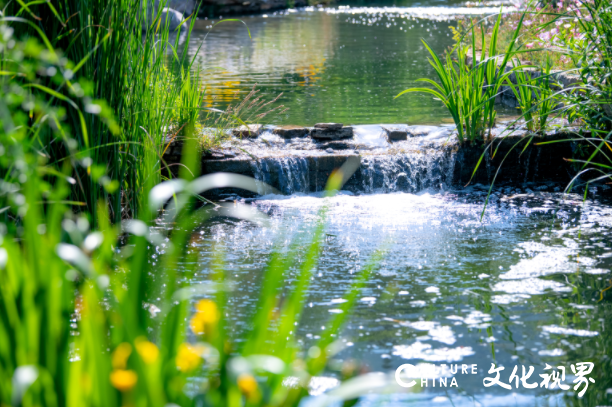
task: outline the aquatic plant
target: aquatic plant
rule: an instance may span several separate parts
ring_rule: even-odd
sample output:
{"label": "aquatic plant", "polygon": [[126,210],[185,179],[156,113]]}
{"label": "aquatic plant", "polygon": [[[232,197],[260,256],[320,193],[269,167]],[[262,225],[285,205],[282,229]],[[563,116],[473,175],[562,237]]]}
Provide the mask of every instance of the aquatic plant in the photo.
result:
{"label": "aquatic plant", "polygon": [[564,21],[570,18],[575,21],[580,33],[579,39],[566,43],[573,53],[580,56],[578,62],[581,85],[564,94],[568,120],[581,125],[582,129],[572,141],[582,144],[583,155],[569,160],[578,166],[578,172],[568,185],[568,191],[578,184],[589,184],[607,179],[612,179],[612,148],[610,141],[612,133],[612,8],[608,1],[594,0],[582,2],[555,17],[559,21]]}
{"label": "aquatic plant", "polygon": [[[554,114],[559,102],[560,95],[553,90],[555,83],[551,68],[552,64],[550,59],[541,72],[536,71],[537,67],[535,66],[521,68],[514,71],[515,83],[507,77],[507,84],[512,90],[517,100],[521,114],[521,118],[524,120],[528,130],[533,132],[545,130],[550,117]],[[520,65],[520,61],[516,60],[513,63],[515,67]]]}
{"label": "aquatic plant", "polygon": [[[505,69],[513,53],[514,41],[504,53],[499,52],[497,46],[497,39],[502,15],[500,11],[493,29],[493,33],[487,44],[484,35],[484,29],[481,29],[483,49],[478,53],[476,49],[475,26],[471,26],[471,46],[464,44],[465,35],[446,55],[443,63],[427,43],[423,41],[431,57],[429,61],[436,73],[440,83],[427,78],[418,79],[429,84],[434,88],[413,88],[402,91],[396,97],[412,92],[419,92],[428,93],[439,99],[446,106],[454,121],[460,142],[481,140],[486,141],[490,135],[490,131],[495,124],[496,114],[494,104],[502,86],[513,71],[522,68],[516,66],[510,69]],[[471,63],[467,58],[471,52]],[[517,30],[515,37],[519,34]]]}
{"label": "aquatic plant", "polygon": [[[80,187],[72,189],[72,200],[82,202],[93,216],[94,225],[97,201],[102,198],[107,200],[114,221],[136,214],[144,202],[147,190],[160,181],[161,155],[166,137],[183,127],[196,126],[203,92],[197,76],[189,73],[193,63],[179,44],[181,38],[189,41],[194,19],[187,20],[175,34],[163,23],[159,11],[152,20],[143,10],[154,5],[152,0],[139,1],[135,0],[54,0],[47,2],[26,4],[19,2],[8,2],[2,13],[2,18],[10,27],[16,38],[39,38],[50,47],[60,50],[67,59],[74,62],[63,71],[64,79],[70,86],[58,89],[56,97],[48,102],[64,109],[70,123],[81,159],[89,160],[92,165],[104,167],[109,177],[117,181],[119,187],[112,191],[101,189],[86,176],[91,170],[90,165],[72,174]],[[106,101],[101,106],[113,113],[119,127],[112,133],[97,113],[102,110],[95,108],[89,109],[93,114],[83,117],[74,109],[67,108],[68,88],[78,92],[86,90],[92,101]],[[36,135],[40,141],[41,151],[57,162],[73,158],[55,141],[52,133],[44,129]],[[89,79],[87,90],[72,81],[76,75]],[[42,86],[54,88],[53,77],[39,77]],[[32,88],[32,93],[40,92],[40,88]],[[159,8],[164,7],[164,2],[160,2]]]}

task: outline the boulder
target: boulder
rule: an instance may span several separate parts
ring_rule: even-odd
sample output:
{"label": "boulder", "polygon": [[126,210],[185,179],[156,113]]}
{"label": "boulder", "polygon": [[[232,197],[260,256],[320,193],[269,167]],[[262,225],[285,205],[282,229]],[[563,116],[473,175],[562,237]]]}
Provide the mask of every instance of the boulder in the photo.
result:
{"label": "boulder", "polygon": [[190,15],[195,11],[196,7],[196,0],[169,0],[166,4],[166,6],[181,13],[185,16]]}
{"label": "boulder", "polygon": [[166,7],[160,8],[160,0],[142,0],[141,5],[141,10],[143,4],[146,3],[146,18],[143,18],[141,22],[141,27],[143,31],[149,29],[156,18],[158,10],[160,10],[162,26],[168,25],[169,29],[173,31],[177,29],[184,20],[184,15],[193,13],[195,9],[195,0],[171,0],[165,3]]}
{"label": "boulder", "polygon": [[254,138],[258,136],[262,128],[262,124],[251,124],[246,126],[243,125],[238,128],[232,129],[232,134],[237,137],[247,137]]}
{"label": "boulder", "polygon": [[318,123],[313,127],[316,129],[320,129],[337,130],[341,129],[343,126],[343,124],[341,123]]}
{"label": "boulder", "polygon": [[388,141],[391,142],[405,140],[407,140],[408,133],[405,129],[394,127],[384,127],[385,126],[382,127],[386,134]]}
{"label": "boulder", "polygon": [[308,129],[304,127],[300,126],[291,125],[282,126],[276,127],[273,131],[273,133],[287,139],[288,138],[304,137],[308,135]]}
{"label": "boulder", "polygon": [[353,137],[353,128],[349,126],[346,126],[338,128],[313,128],[310,134],[313,139],[322,140],[335,140],[351,138]]}

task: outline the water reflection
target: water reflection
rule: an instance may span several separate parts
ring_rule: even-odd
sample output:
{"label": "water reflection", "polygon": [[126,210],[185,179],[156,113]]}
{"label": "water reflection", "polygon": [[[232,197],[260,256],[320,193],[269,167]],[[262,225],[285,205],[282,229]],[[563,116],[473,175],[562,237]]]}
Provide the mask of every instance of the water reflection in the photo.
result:
{"label": "water reflection", "polygon": [[[337,359],[358,359],[374,371],[392,371],[403,363],[440,363],[478,364],[478,375],[457,375],[459,389],[422,388],[411,394],[363,400],[361,405],[400,405],[408,400],[415,405],[429,405],[435,398],[442,405],[569,405],[595,405],[606,400],[606,389],[610,387],[610,295],[602,297],[602,290],[610,286],[612,261],[612,207],[592,200],[583,205],[580,196],[564,196],[545,185],[539,191],[521,194],[515,188],[500,188],[494,192],[491,206],[480,223],[484,188],[446,192],[402,193],[354,196],[347,194],[331,199],[321,261],[314,276],[298,338],[307,349],[319,336],[331,314],[337,312],[354,274],[386,237],[394,242],[378,271],[368,283],[340,340],[347,346]],[[237,286],[229,301],[232,334],[237,338],[249,328],[246,322],[255,305],[263,271],[275,240],[307,242],[303,231],[314,222],[323,198],[296,196],[264,198],[251,203],[272,217],[270,228],[239,221],[221,219],[205,227],[193,245],[201,254],[201,269],[190,283],[206,282],[213,248],[226,252],[226,273]],[[499,387],[484,388],[482,382],[492,362],[505,367],[502,378],[506,383],[514,365],[534,365],[534,377],[538,383],[545,364],[567,366],[566,383],[571,384],[570,363],[595,361],[594,379],[585,399],[580,400],[572,392],[541,388],[505,390]],[[297,268],[287,273],[287,285],[295,278]]]}
{"label": "water reflection", "polygon": [[207,103],[209,107],[223,108],[240,100],[257,84],[264,94],[271,98],[283,92],[279,102],[290,108],[283,116],[272,118],[274,124],[312,125],[317,122],[335,121],[356,124],[392,123],[437,124],[450,121],[440,102],[427,95],[414,94],[409,97],[393,99],[400,91],[419,84],[416,80],[423,77],[434,77],[435,73],[427,61],[428,54],[420,39],[425,39],[436,52],[442,52],[453,44],[450,28],[456,16],[467,13],[485,14],[498,12],[496,7],[481,8],[477,7],[423,7],[416,3],[410,7],[314,8],[286,11],[268,15],[243,17],[252,35],[250,40],[246,27],[238,22],[229,22],[218,25],[205,37],[214,21],[198,20],[188,48],[191,56],[196,55],[196,62],[203,70],[202,77],[207,87]]}

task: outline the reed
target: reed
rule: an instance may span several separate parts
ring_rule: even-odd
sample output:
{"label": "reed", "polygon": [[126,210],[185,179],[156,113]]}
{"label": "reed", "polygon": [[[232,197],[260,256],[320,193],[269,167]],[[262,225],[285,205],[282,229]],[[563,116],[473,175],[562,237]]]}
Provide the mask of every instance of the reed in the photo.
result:
{"label": "reed", "polygon": [[[200,110],[202,91],[197,75],[190,74],[193,62],[179,43],[180,37],[189,42],[194,20],[190,19],[173,34],[157,12],[153,20],[142,10],[155,7],[152,0],[136,0],[53,0],[26,4],[19,2],[9,2],[2,12],[2,18],[14,29],[16,38],[41,37],[70,61],[75,61],[64,80],[72,86],[60,87],[49,79],[39,79],[44,86],[57,90],[61,96],[49,101],[65,110],[76,141],[80,159],[102,167],[109,178],[117,181],[118,187],[113,193],[101,187],[86,175],[91,173],[91,165],[74,173],[80,187],[74,189],[71,200],[83,202],[96,224],[96,203],[101,199],[108,201],[112,218],[116,222],[124,218],[137,215],[145,200],[148,189],[160,181],[160,159],[166,137],[183,126],[195,126]],[[82,117],[82,110],[68,109],[64,98],[83,90],[83,84],[73,80],[76,76],[89,79],[91,101],[106,101],[90,112],[97,113],[102,108],[112,111],[119,127],[112,132],[98,113]],[[39,134],[41,152],[51,157],[57,162],[75,159],[54,141],[52,132],[44,131]],[[158,11],[165,5],[161,1]]]}
{"label": "reed", "polygon": [[[419,92],[431,94],[442,102],[447,108],[454,121],[460,142],[486,141],[490,136],[490,132],[496,121],[495,100],[500,91],[501,86],[505,83],[509,75],[520,67],[506,68],[514,52],[515,40],[503,54],[497,48],[497,41],[502,15],[501,10],[493,28],[493,33],[487,42],[484,34],[485,30],[481,27],[481,36],[482,49],[479,54],[476,49],[476,43],[475,24],[471,28],[471,44],[465,44],[466,35],[462,36],[455,46],[444,56],[444,63],[423,39],[423,41],[431,57],[429,61],[437,75],[439,83],[427,78],[423,78],[418,80],[429,84],[433,88],[413,88],[402,91],[396,97],[412,92]],[[468,56],[471,51],[471,63],[468,62]],[[517,29],[514,40],[518,34]]]}
{"label": "reed", "polygon": [[[528,70],[522,69],[518,69],[514,71],[516,81],[515,85],[508,77],[507,84],[512,90],[517,100],[521,114],[521,118],[524,120],[528,130],[532,132],[540,132],[546,130],[547,124],[551,116],[555,113],[560,102],[560,95],[553,90],[553,86],[555,86],[553,74],[551,72],[552,63],[549,59],[537,78],[533,69]],[[520,65],[520,61],[516,60],[513,63],[515,67]],[[534,65],[528,68],[536,68]]]}
{"label": "reed", "polygon": [[578,142],[577,156],[567,159],[576,165],[577,173],[571,180],[566,189],[568,191],[577,186],[585,186],[585,195],[590,184],[612,180],[612,10],[608,1],[597,0],[583,2],[573,7],[568,7],[567,12],[555,14],[553,22],[576,21],[578,33],[566,41],[565,45],[578,61],[581,84],[571,92],[565,92],[564,97],[568,120],[581,125],[582,129],[571,141]]}

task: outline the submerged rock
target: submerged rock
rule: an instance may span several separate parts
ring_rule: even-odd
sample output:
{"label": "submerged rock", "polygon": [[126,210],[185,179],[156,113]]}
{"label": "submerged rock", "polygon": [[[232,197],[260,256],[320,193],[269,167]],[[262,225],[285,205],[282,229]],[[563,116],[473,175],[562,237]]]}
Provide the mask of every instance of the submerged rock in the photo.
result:
{"label": "submerged rock", "polygon": [[334,140],[352,138],[353,136],[353,128],[349,126],[337,128],[319,128],[317,127],[313,128],[310,134],[313,139],[322,140]]}
{"label": "submerged rock", "polygon": [[341,123],[318,123],[313,127],[316,129],[320,129],[337,130],[341,129],[343,126],[343,124]]}
{"label": "submerged rock", "polygon": [[259,124],[249,124],[251,125],[244,126],[244,125],[239,127],[239,128],[232,129],[232,134],[237,137],[248,137],[253,138],[258,136],[261,131],[263,125]]}
{"label": "submerged rock", "polygon": [[304,127],[300,126],[291,125],[282,126],[276,127],[273,131],[273,133],[278,135],[284,138],[289,138],[304,137],[308,135],[308,129]]}
{"label": "submerged rock", "polygon": [[407,140],[407,136],[408,134],[406,130],[401,128],[393,127],[384,127],[385,126],[382,127],[386,134],[387,138],[389,142]]}

